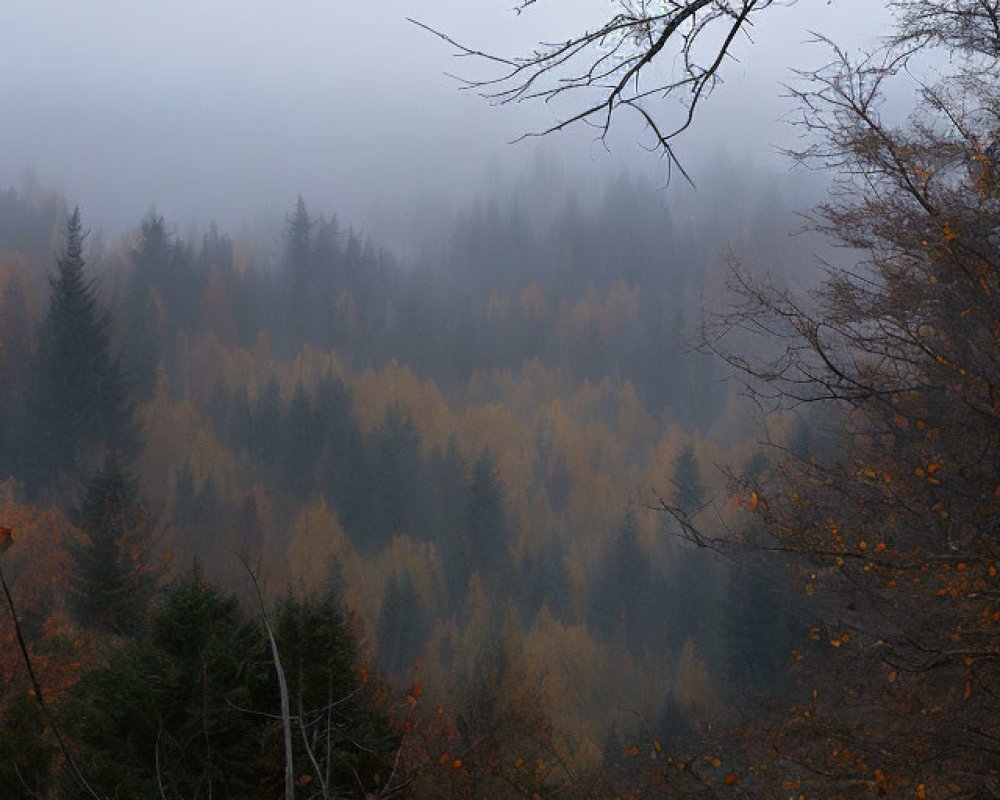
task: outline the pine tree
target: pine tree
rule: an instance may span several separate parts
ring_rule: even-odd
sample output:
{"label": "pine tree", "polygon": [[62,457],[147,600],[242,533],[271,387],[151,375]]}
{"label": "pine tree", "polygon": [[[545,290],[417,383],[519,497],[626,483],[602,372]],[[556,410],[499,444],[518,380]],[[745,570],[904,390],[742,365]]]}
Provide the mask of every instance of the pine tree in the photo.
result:
{"label": "pine tree", "polygon": [[99,301],[96,280],[86,277],[81,219],[78,207],[67,221],[65,250],[57,259],[57,273],[50,278],[51,290],[49,310],[38,331],[38,353],[34,373],[31,434],[35,449],[33,476],[41,484],[47,484],[61,471],[73,472],[81,466],[95,463],[95,457],[103,450],[120,452],[127,457],[134,455],[137,444],[132,401],[127,390],[118,359],[112,353],[110,311]]}

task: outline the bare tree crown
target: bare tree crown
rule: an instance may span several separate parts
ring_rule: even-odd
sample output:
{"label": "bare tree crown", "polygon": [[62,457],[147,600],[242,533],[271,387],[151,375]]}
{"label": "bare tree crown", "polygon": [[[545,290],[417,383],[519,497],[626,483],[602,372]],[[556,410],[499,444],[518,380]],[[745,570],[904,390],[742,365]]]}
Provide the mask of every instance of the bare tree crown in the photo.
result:
{"label": "bare tree crown", "polygon": [[[542,136],[580,125],[591,126],[604,143],[615,119],[626,111],[638,116],[652,135],[652,146],[666,157],[669,166],[684,172],[674,147],[678,137],[692,126],[700,105],[720,82],[735,45],[741,38],[749,40],[760,15],[780,6],[812,6],[823,0],[648,0],[614,0],[611,13],[603,23],[558,42],[541,42],[522,54],[488,52],[459,41],[444,32],[415,20],[411,21],[450,44],[459,56],[495,70],[491,77],[457,76],[464,87],[499,105],[531,101],[554,105],[559,115],[553,124],[520,137]],[[928,47],[942,47],[951,52],[994,58],[1000,53],[1000,0],[889,0],[888,5],[896,14],[895,34],[885,40],[894,55]],[[514,11],[524,13],[539,0],[519,0]]]}

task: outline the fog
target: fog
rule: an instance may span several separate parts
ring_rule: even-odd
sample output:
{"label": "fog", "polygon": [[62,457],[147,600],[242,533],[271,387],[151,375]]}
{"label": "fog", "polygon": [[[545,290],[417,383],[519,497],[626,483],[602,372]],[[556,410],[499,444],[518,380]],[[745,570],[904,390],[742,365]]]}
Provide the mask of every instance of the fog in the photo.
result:
{"label": "fog", "polygon": [[[619,119],[606,147],[583,127],[547,139],[510,144],[518,135],[550,125],[559,110],[530,104],[493,108],[445,73],[488,77],[481,64],[455,58],[450,46],[406,21],[408,14],[477,47],[505,53],[523,52],[537,41],[565,38],[609,9],[605,0],[539,3],[520,16],[512,13],[510,0],[469,3],[447,0],[403,4],[394,0],[370,4],[307,0],[291,3],[182,0],[172,3],[41,0],[30,3],[5,3],[0,14],[0,185],[16,185],[30,169],[44,186],[57,185],[84,208],[92,224],[116,234],[152,207],[178,223],[214,219],[228,228],[276,207],[285,209],[300,192],[318,209],[334,211],[369,229],[398,225],[413,207],[448,210],[503,174],[523,170],[540,148],[580,175],[612,175],[624,168],[658,176],[664,174],[664,162],[641,148],[642,133],[631,120]],[[805,43],[812,29],[855,44],[881,31],[886,16],[864,0],[808,1],[764,13],[753,43],[743,40],[725,71],[727,81],[706,106],[696,128],[680,144],[681,156],[696,165],[723,148],[736,158],[763,160],[785,169],[771,146],[789,141],[789,131],[778,119],[789,110],[779,83],[789,78],[788,68],[819,63],[826,53]]]}
{"label": "fog", "polygon": [[[497,108],[465,87],[496,79],[497,59],[457,57],[455,43],[511,56],[591,30],[622,4],[721,11],[735,3],[581,0],[255,1],[13,0],[0,4],[0,585],[0,798],[265,798],[381,797],[407,799],[556,797],[977,796],[994,787],[998,719],[997,502],[1000,177],[995,110],[1000,42],[988,4],[912,0],[954,15],[952,28],[895,29],[922,46],[871,106],[824,105],[830,171],[793,167],[787,153],[802,145],[786,83],[829,76],[830,38],[850,56],[872,50],[892,27],[884,4],[863,0],[769,0],[728,52],[720,84],[673,147],[687,181],[624,102],[606,132],[592,125],[534,137],[590,105],[574,94]],[[667,131],[685,117],[684,98],[651,96],[691,65],[664,51],[635,88]],[[863,87],[885,75],[870,64],[833,73]]]}

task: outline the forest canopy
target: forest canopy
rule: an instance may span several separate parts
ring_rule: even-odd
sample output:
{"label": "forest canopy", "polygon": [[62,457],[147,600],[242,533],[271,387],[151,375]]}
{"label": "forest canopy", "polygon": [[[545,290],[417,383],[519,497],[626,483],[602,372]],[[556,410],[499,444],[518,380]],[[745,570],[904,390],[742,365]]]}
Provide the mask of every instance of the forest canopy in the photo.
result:
{"label": "forest canopy", "polygon": [[[835,177],[829,197],[814,209],[808,243],[778,235],[783,184],[746,183],[747,169],[720,167],[721,198],[703,203],[668,198],[627,175],[582,200],[573,185],[549,185],[545,204],[495,194],[462,210],[443,239],[406,261],[301,196],[288,206],[278,250],[210,224],[186,235],[153,210],[109,247],[59,194],[8,190],[0,196],[0,502],[0,569],[6,612],[0,619],[0,792],[6,797],[664,797],[989,797],[999,793],[997,676],[1000,482],[998,317],[1000,204],[995,3],[905,0],[891,42],[858,60],[831,44],[831,61],[795,86],[807,140],[795,157]],[[675,43],[687,54],[718,26],[725,43],[770,2],[632,4],[574,53],[617,42],[602,81],[628,79]],[[673,92],[689,92],[689,112],[717,77],[711,61],[689,60]],[[561,44],[515,65],[514,80],[559,61]],[[883,113],[898,86],[915,93],[910,118]],[[612,94],[605,113],[652,100],[636,82],[636,95]],[[920,72],[922,53],[944,50],[948,73]],[[801,282],[803,260],[822,247],[821,277]]]}

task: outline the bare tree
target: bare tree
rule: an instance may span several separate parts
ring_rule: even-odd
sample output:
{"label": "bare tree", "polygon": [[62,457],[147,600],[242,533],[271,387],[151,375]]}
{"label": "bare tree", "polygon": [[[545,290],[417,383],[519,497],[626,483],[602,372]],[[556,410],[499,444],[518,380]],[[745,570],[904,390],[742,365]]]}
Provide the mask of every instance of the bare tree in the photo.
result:
{"label": "bare tree", "polygon": [[[762,523],[729,542],[776,553],[789,565],[816,621],[792,657],[803,692],[794,704],[760,711],[738,729],[739,747],[729,751],[734,786],[752,778],[759,789],[847,796],[996,797],[1000,791],[995,765],[1000,752],[999,672],[1000,488],[1000,173],[1000,66],[995,4],[987,2],[900,2],[897,34],[883,50],[855,61],[833,45],[831,63],[806,75],[795,90],[808,143],[795,157],[817,168],[833,170],[838,179],[830,198],[814,212],[815,225],[848,250],[841,262],[827,264],[826,280],[810,297],[779,290],[748,276],[734,263],[732,305],[712,329],[709,345],[737,370],[754,396],[780,410],[805,404],[830,419],[838,440],[830,452],[776,452],[777,468],[760,480],[735,482],[738,496]],[[882,100],[896,81],[915,89],[914,113],[896,122]],[[913,53],[927,46],[942,46],[951,57],[947,75],[923,69]],[[752,358],[744,348],[752,335],[770,344],[771,356]],[[697,543],[720,547],[688,521],[682,532]]]}

